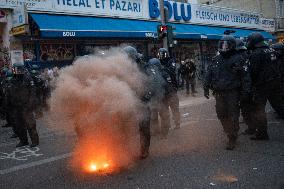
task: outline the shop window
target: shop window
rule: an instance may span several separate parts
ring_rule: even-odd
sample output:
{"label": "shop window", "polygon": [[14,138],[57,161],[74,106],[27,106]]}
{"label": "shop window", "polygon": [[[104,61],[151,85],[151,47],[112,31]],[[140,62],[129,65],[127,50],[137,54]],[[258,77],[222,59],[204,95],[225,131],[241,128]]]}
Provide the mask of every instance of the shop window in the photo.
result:
{"label": "shop window", "polygon": [[200,56],[201,56],[199,44],[198,42],[189,42],[187,43],[178,45],[178,46],[174,48],[172,52],[173,56],[174,57],[176,58],[176,62],[179,63],[182,61],[187,60],[185,59],[190,59],[194,60],[195,63],[198,64],[200,63]]}
{"label": "shop window", "polygon": [[72,44],[41,44],[40,47],[40,60],[43,61],[69,61],[74,59],[74,45]]}
{"label": "shop window", "polygon": [[35,61],[36,59],[35,49],[35,45],[32,43],[25,43],[27,44],[23,44],[23,55],[24,61]]}

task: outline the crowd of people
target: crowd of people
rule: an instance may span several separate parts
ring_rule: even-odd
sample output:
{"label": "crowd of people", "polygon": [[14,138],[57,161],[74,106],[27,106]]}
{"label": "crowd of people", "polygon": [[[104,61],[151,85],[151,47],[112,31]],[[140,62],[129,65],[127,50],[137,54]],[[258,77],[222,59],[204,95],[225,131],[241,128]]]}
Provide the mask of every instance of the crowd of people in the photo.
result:
{"label": "crowd of people", "polygon": [[[263,36],[259,33],[253,33],[248,36],[246,44],[241,40],[237,39],[230,35],[225,35],[220,41],[218,45],[218,54],[213,59],[206,72],[203,84],[204,86],[204,96],[209,99],[210,89],[216,100],[216,109],[217,115],[229,140],[226,149],[231,151],[235,148],[239,130],[240,111],[248,127],[244,134],[256,135],[250,139],[257,140],[268,140],[267,123],[265,108],[267,100],[282,119],[284,117],[284,44],[275,44],[270,47],[265,42]],[[122,51],[137,65],[139,69],[148,79],[142,94],[139,94],[140,101],[146,105],[143,111],[143,115],[145,115],[139,124],[141,151],[140,157],[143,159],[148,157],[151,137],[151,135],[158,135],[163,139],[167,138],[170,127],[170,111],[172,112],[175,129],[179,129],[181,124],[179,108],[179,98],[177,92],[179,88],[186,87],[186,93],[193,96],[197,93],[196,88],[196,66],[193,60],[187,59],[181,62],[178,69],[174,59],[165,48],[160,48],[156,57],[154,57],[147,61],[143,60],[143,56],[132,46],[125,46]],[[39,139],[36,127],[35,116],[42,116],[43,111],[48,109],[47,100],[53,87],[59,72],[58,67],[52,70],[44,69],[41,74],[37,66],[26,69],[23,64],[14,64],[12,69],[3,69],[1,80],[1,113],[2,119],[6,119],[7,123],[4,127],[12,127],[14,132],[13,137],[19,137],[20,141],[17,147],[25,146],[29,144],[27,134],[28,132],[31,139],[31,147],[39,145]]]}
{"label": "crowd of people", "polygon": [[281,119],[284,119],[284,74],[283,70],[284,66],[283,58],[284,52],[284,46],[281,42],[270,47],[265,41],[263,36],[260,33],[256,32],[249,35],[246,44],[242,41],[230,35],[225,35],[220,41],[218,47],[219,54],[213,60],[206,73],[204,84],[204,96],[209,99],[209,90],[211,89],[216,100],[216,112],[218,117],[229,140],[226,149],[231,150],[235,148],[239,130],[239,121],[240,111],[248,127],[245,131],[246,135],[256,135],[250,138],[253,140],[269,140],[269,136],[267,130],[267,121],[265,108],[268,100]]}
{"label": "crowd of people", "polygon": [[33,147],[37,146],[39,143],[39,138],[38,133],[36,127],[36,119],[42,116],[44,111],[48,110],[47,100],[50,95],[50,92],[58,74],[58,68],[56,67],[51,70],[47,68],[40,72],[39,67],[35,65],[28,67],[21,63],[16,63],[10,68],[6,67],[2,69],[1,74],[1,79],[0,83],[1,87],[0,96],[1,102],[0,106],[1,119],[6,120],[6,124],[1,127],[11,127],[13,131],[11,138],[19,138],[19,142],[15,147],[20,147],[25,146],[29,144],[28,135],[29,135],[31,143],[30,146]]}

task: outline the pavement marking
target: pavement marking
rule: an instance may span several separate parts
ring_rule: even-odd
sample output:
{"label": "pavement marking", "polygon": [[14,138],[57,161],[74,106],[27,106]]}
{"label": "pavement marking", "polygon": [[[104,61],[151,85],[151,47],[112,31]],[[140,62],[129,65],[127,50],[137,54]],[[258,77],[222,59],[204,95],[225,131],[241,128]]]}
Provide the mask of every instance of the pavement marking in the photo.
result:
{"label": "pavement marking", "polygon": [[0,160],[7,159],[11,159],[23,161],[24,160],[28,160],[28,157],[34,156],[37,157],[43,155],[43,154],[36,153],[40,150],[39,147],[30,148],[26,147],[23,148],[17,148],[11,153],[0,152]]}
{"label": "pavement marking", "polygon": [[41,160],[28,163],[16,166],[6,169],[0,170],[0,175],[4,175],[10,173],[25,169],[37,166],[44,164],[45,164],[55,161],[63,159],[70,157],[71,157],[72,153],[67,153],[65,154],[56,156]]}

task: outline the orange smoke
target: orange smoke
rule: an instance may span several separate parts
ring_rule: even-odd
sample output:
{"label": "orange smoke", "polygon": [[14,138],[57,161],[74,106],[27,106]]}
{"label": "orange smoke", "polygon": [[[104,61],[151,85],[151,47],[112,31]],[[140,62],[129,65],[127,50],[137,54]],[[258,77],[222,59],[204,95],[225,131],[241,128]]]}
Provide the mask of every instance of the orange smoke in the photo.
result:
{"label": "orange smoke", "polygon": [[55,90],[51,93],[50,105],[51,109],[50,114],[50,126],[55,128],[56,130],[60,129],[73,132],[75,128],[78,137],[78,141],[74,149],[74,154],[71,161],[72,166],[77,170],[82,170],[89,173],[98,172],[96,173],[117,171],[122,167],[128,167],[133,161],[139,150],[138,122],[144,116],[139,109],[143,106],[139,99],[139,95],[143,90],[145,76],[140,72],[135,63],[131,62],[126,55],[119,50],[115,49],[111,49],[105,53],[103,57],[94,55],[81,58],[75,61],[73,65],[62,69],[56,84]]}

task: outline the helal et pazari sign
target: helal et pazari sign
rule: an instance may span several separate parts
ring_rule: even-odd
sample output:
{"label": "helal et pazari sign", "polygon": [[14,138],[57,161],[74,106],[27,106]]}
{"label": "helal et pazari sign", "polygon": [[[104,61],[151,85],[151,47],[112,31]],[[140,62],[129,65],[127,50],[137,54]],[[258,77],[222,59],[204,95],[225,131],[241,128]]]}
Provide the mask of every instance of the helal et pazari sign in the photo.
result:
{"label": "helal et pazari sign", "polygon": [[[98,16],[109,17],[114,17],[135,19],[148,20],[160,20],[159,7],[159,0],[6,0],[0,1],[0,6],[2,6],[4,1],[5,6],[15,7],[21,1],[25,1],[27,6],[28,11],[45,12],[56,14],[58,13],[63,14]],[[164,1],[165,7],[169,10],[170,18],[170,22],[189,23],[207,25],[213,25],[235,27],[246,28],[263,29],[269,31],[274,31],[275,20],[268,21],[265,19],[261,18],[260,14],[256,13],[233,9],[224,8],[212,6],[187,3],[182,3],[171,1]]]}

